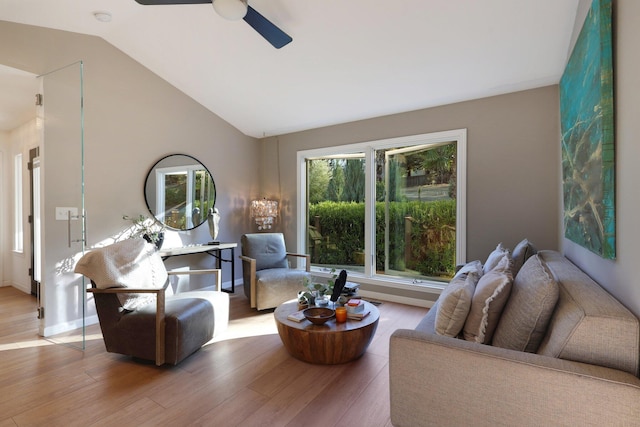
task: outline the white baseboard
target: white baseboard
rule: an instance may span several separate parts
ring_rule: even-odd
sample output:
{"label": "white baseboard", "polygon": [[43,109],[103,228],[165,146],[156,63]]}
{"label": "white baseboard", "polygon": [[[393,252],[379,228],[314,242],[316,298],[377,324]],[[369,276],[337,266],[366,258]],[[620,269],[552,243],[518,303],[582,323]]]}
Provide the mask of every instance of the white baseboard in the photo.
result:
{"label": "white baseboard", "polygon": [[6,287],[10,286],[23,292],[29,294],[31,293],[31,290],[30,285],[19,284],[9,281],[5,281],[2,286]]}
{"label": "white baseboard", "polygon": [[43,333],[43,337],[48,337],[73,330],[78,329],[82,327],[82,320],[78,319],[73,321],[60,323],[50,326],[44,328]]}

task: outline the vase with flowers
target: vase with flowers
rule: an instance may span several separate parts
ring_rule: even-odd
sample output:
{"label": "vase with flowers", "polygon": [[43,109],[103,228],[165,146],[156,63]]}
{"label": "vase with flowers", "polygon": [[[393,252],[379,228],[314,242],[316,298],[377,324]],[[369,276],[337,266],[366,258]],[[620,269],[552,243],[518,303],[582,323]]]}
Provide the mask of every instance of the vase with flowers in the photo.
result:
{"label": "vase with flowers", "polygon": [[153,217],[149,217],[141,214],[137,216],[131,217],[127,215],[123,215],[123,220],[131,221],[132,225],[130,231],[129,238],[135,238],[142,237],[147,241],[155,245],[157,249],[161,249],[164,239],[164,234],[165,226]]}

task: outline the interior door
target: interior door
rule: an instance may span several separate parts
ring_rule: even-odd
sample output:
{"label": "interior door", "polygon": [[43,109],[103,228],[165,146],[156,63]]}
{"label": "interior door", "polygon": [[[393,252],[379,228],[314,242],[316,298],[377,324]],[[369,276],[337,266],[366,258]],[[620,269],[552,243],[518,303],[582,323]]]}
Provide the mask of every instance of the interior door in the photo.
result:
{"label": "interior door", "polygon": [[79,277],[73,271],[76,259],[84,253],[86,240],[84,194],[84,110],[83,87],[83,63],[80,61],[39,76],[41,80],[42,100],[38,115],[42,125],[42,146],[40,152],[40,202],[39,221],[40,225],[41,273],[40,311],[41,317],[40,334],[55,341],[84,348],[85,337],[86,289],[83,277]]}
{"label": "interior door", "polygon": [[[30,235],[30,240],[31,262],[29,272],[31,280],[31,294],[39,298],[40,293],[41,271],[41,245],[42,241],[40,233],[41,232],[40,221],[40,203],[41,199],[40,194],[40,150],[38,146],[29,151],[29,160],[28,167],[30,180],[30,211],[29,215]],[[42,310],[38,310],[39,317]]]}

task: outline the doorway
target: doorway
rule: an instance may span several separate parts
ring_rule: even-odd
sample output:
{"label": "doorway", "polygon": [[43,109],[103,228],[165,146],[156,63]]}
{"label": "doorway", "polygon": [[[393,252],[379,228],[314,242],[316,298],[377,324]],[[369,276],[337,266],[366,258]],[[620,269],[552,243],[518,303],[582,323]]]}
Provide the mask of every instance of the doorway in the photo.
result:
{"label": "doorway", "polygon": [[36,128],[36,109],[33,96],[38,92],[39,85],[35,74],[0,64],[0,131],[6,136],[1,139],[0,149],[3,153],[1,167],[7,172],[2,174],[3,185],[2,198],[0,202],[3,207],[2,228],[6,233],[0,246],[0,263],[4,283],[26,293],[30,293],[30,280],[28,271],[30,267],[31,249],[29,245],[30,237],[29,225],[27,220],[29,209],[29,179],[27,173],[28,153],[30,149],[41,145],[40,136]]}
{"label": "doorway", "polygon": [[[41,262],[41,231],[40,202],[41,198],[40,189],[40,150],[38,146],[29,150],[29,161],[28,165],[30,185],[30,210],[29,219],[30,239],[31,265],[29,269],[29,273],[31,281],[31,294],[35,296],[40,300]],[[41,313],[38,309],[38,316],[40,319]]]}
{"label": "doorway", "polygon": [[[80,61],[39,76],[23,71],[0,65],[0,116],[0,131],[6,130],[8,137],[0,140],[0,151],[8,154],[0,157],[6,170],[25,170],[19,191],[14,191],[21,198],[13,198],[10,191],[5,192],[2,202],[7,213],[16,212],[14,200],[21,200],[20,206],[26,214],[4,215],[4,229],[10,232],[12,238],[1,240],[14,247],[3,247],[0,256],[8,266],[7,282],[25,293],[34,293],[38,298],[39,334],[46,337],[71,330],[82,329],[81,338],[72,345],[84,348],[86,293],[84,281],[72,272],[74,255],[84,253],[84,152],[83,63]],[[78,213],[58,220],[54,214],[60,206]],[[25,104],[9,104],[8,99],[26,100],[28,114],[24,114]],[[16,153],[26,160],[15,167],[11,167]],[[4,112],[15,113],[16,121],[6,125],[4,119],[11,115]],[[34,107],[34,94],[41,94],[37,99],[45,99],[42,105]],[[11,222],[14,216],[21,225],[19,232]],[[2,176],[11,181],[11,173]],[[30,165],[27,178],[27,157]],[[25,243],[16,247],[16,240]]]}

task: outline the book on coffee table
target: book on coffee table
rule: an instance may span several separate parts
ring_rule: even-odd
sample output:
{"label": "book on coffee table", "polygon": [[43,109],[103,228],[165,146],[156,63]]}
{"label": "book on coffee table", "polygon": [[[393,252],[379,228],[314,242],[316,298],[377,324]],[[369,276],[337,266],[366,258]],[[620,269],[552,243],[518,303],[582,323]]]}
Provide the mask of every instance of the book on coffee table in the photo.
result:
{"label": "book on coffee table", "polygon": [[347,318],[353,320],[361,320],[370,314],[370,311],[368,310],[366,311],[358,312],[356,313],[347,311]]}
{"label": "book on coffee table", "polygon": [[303,313],[304,310],[300,310],[300,311],[295,312],[288,315],[286,319],[291,320],[299,323],[306,319]]}
{"label": "book on coffee table", "polygon": [[346,308],[348,313],[360,313],[364,312],[365,308],[365,306],[364,302],[360,299],[350,299],[345,305]]}

